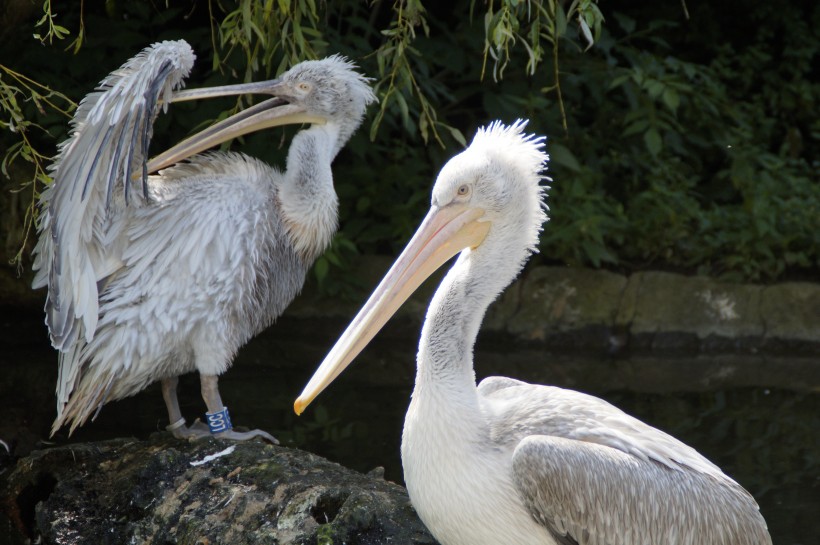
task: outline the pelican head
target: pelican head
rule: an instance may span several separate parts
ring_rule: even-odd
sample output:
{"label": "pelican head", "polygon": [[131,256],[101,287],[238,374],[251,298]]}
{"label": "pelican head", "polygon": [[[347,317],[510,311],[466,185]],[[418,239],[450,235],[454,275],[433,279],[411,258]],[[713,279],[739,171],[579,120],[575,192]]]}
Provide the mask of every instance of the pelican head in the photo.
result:
{"label": "pelican head", "polygon": [[301,62],[276,79],[260,82],[181,91],[174,94],[170,102],[177,102],[241,94],[265,94],[274,96],[218,123],[187,139],[149,161],[147,169],[149,173],[155,172],[232,138],[274,126],[303,123],[316,124],[333,123],[339,125],[339,149],[361,124],[366,107],[376,99],[368,83],[369,79],[358,73],[354,64],[338,54],[321,60]]}
{"label": "pelican head", "polygon": [[358,73],[355,65],[340,55],[334,55],[324,59],[301,62],[283,74],[271,88],[271,93],[288,102],[302,107],[306,113],[340,123],[354,123],[356,128],[361,121],[367,106],[377,99],[368,83],[369,79]]}
{"label": "pelican head", "polygon": [[325,359],[295,403],[294,409],[299,415],[315,397],[344,370],[421,283],[454,255],[462,253],[453,271],[484,255],[493,257],[497,265],[484,290],[484,297],[495,297],[515,276],[530,253],[535,250],[542,224],[546,220],[542,174],[548,158],[544,150],[544,138],[524,134],[525,121],[518,121],[509,127],[497,122],[479,130],[470,146],[443,167],[434,185],[430,210],[412,239],[370,298]]}
{"label": "pelican head", "polygon": [[544,138],[522,133],[528,122],[520,120],[508,127],[497,121],[478,130],[470,146],[445,164],[438,176],[432,192],[431,209],[442,211],[448,208],[481,211],[478,221],[488,223],[487,239],[482,241],[480,246],[485,247],[498,243],[505,244],[508,251],[513,248],[508,245],[511,236],[517,240],[516,246],[528,252],[536,248],[541,227],[545,220],[544,188],[541,184],[543,170],[546,164],[547,157],[543,150]]}

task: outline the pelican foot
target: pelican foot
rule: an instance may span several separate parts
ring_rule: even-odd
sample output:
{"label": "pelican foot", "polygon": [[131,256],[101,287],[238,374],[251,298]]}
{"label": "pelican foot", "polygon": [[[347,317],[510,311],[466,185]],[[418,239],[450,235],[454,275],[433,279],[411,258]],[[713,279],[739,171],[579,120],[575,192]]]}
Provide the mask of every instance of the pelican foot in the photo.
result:
{"label": "pelican foot", "polygon": [[185,419],[181,419],[174,424],[166,427],[167,431],[171,432],[175,438],[180,439],[198,440],[203,438],[212,437],[241,441],[249,440],[255,437],[259,437],[272,444],[278,445],[279,441],[272,435],[262,430],[257,429],[244,432],[231,429],[214,434],[212,434],[207,424],[197,419],[189,426],[185,426]]}
{"label": "pelican foot", "polygon": [[171,432],[174,437],[178,439],[191,439],[195,440],[207,437],[211,437],[212,435],[207,425],[197,418],[189,427],[185,425],[185,420],[182,418],[175,423],[166,427],[167,431]]}
{"label": "pelican foot", "polygon": [[245,432],[241,432],[234,429],[231,429],[212,435],[217,438],[223,438],[240,441],[243,441],[251,439],[255,437],[259,437],[268,442],[275,445],[279,444],[278,440],[270,434],[262,430],[256,429]]}

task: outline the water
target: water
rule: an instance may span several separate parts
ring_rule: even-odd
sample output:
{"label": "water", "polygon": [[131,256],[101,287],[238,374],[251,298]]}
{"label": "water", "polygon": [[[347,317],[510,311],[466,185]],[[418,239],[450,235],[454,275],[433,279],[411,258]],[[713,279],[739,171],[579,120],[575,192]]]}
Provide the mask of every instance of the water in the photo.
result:
{"label": "water", "polygon": [[[732,357],[662,359],[642,358],[610,360],[572,355],[549,355],[530,347],[515,347],[480,340],[476,354],[478,377],[499,373],[533,382],[548,383],[597,395],[644,421],[674,435],[705,455],[756,496],[776,545],[806,545],[817,542],[820,530],[820,362],[811,359]],[[269,430],[285,444],[314,452],[361,472],[384,466],[386,479],[402,482],[399,452],[401,429],[412,386],[418,325],[398,322],[390,325],[351,367],[298,418],[292,412],[293,401],[345,324],[317,319],[308,330],[303,322],[284,320],[242,350],[235,364],[219,383],[235,424]],[[53,415],[56,356],[47,344],[39,313],[30,313],[2,322],[0,392],[7,405],[7,420],[0,424],[0,439],[13,440],[18,451],[43,446],[37,442],[46,437]],[[69,441],[84,441],[128,435],[143,437],[166,426],[167,417],[157,384],[138,396],[106,405],[95,422],[81,428]],[[188,419],[204,412],[197,376],[189,374],[180,381],[180,402]],[[57,443],[69,442],[63,431],[55,439]]]}

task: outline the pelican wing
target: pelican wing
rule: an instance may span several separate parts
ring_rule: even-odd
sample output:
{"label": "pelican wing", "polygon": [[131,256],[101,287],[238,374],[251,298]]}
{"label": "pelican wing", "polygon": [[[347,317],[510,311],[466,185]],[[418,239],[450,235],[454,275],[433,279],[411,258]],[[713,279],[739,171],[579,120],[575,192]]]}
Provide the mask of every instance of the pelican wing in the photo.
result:
{"label": "pelican wing", "polygon": [[549,529],[559,543],[586,545],[621,545],[671,543],[744,545],[771,543],[764,521],[752,496],[699,453],[671,436],[628,415],[601,399],[561,388],[529,384],[508,378],[493,377],[482,382],[479,389],[483,407],[491,423],[492,442],[513,451],[513,478],[524,503],[537,521]]}
{"label": "pelican wing", "polygon": [[710,476],[732,482],[719,468],[692,448],[671,436],[627,414],[602,399],[571,390],[551,386],[535,385],[503,377],[490,377],[480,383],[479,392],[493,424],[492,428],[495,441],[513,445],[529,435],[546,435],[599,444],[622,451],[644,461],[653,461],[671,469],[680,470],[685,467]]}
{"label": "pelican wing", "polygon": [[124,228],[123,213],[127,205],[139,206],[147,200],[147,174],[145,169],[153,122],[160,107],[167,107],[172,90],[178,87],[193,65],[194,55],[189,45],[183,41],[157,43],[147,48],[104,79],[96,90],[83,99],[72,121],[70,138],[61,144],[58,156],[51,168],[54,182],[42,193],[38,229],[40,237],[34,252],[35,288],[47,286],[46,318],[53,345],[64,353],[70,351],[81,338],[89,342],[95,334],[98,316],[98,283],[121,266],[122,233]]}
{"label": "pelican wing", "polygon": [[654,461],[646,462],[621,450],[598,444],[552,436],[528,436],[514,450],[512,470],[514,481],[524,503],[535,520],[546,527],[560,543],[587,545],[689,544],[694,545],[755,545],[772,544],[765,523],[754,501],[739,485],[696,472],[674,470]]}

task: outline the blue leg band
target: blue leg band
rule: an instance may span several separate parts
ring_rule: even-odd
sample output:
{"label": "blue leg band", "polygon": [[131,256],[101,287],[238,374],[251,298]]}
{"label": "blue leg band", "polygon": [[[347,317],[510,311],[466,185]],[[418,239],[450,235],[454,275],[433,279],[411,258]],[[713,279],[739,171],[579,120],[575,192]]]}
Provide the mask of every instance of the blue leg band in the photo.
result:
{"label": "blue leg band", "polygon": [[206,419],[211,433],[215,434],[232,429],[232,425],[227,407],[224,407],[222,410],[214,413],[206,413]]}

